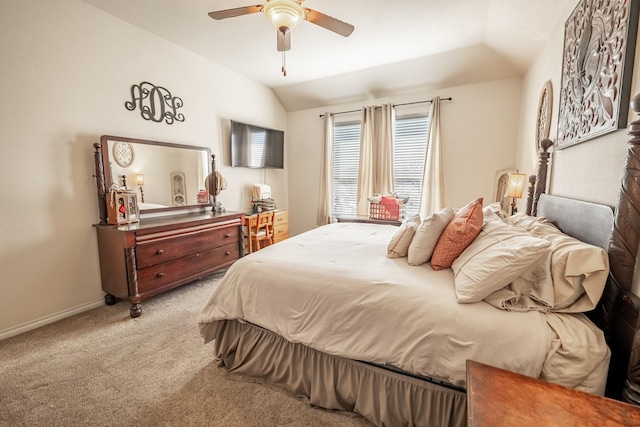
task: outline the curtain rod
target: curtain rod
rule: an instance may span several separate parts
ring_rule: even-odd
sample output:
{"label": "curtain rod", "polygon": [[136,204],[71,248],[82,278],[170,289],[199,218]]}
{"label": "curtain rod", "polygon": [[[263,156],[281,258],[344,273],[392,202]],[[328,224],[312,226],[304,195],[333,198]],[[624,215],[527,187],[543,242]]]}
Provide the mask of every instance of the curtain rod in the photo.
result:
{"label": "curtain rod", "polygon": [[[400,106],[411,105],[423,103],[430,103],[434,100],[432,99],[428,100],[427,100],[412,102],[396,104],[393,104],[393,107]],[[341,111],[341,112],[330,113],[330,115],[336,115],[349,113],[358,112],[362,110],[360,109],[356,109],[358,110]],[[453,98],[449,97],[447,98],[441,98],[441,101],[449,101]],[[325,116],[325,114],[320,114],[319,117],[321,118]],[[381,107],[377,107],[375,108],[379,108]]]}

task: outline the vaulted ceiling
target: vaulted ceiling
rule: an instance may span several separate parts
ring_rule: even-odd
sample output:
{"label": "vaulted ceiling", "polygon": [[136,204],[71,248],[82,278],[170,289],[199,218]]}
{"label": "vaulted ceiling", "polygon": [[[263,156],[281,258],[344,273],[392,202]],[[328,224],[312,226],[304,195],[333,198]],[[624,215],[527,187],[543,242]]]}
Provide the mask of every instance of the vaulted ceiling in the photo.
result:
{"label": "vaulted ceiling", "polygon": [[287,77],[281,74],[282,54],[276,50],[276,31],[262,12],[218,21],[210,18],[208,12],[251,5],[264,4],[267,0],[83,0],[95,7],[272,88],[286,109],[292,111],[384,96],[394,93],[429,88],[448,87],[522,75],[544,44],[549,32],[556,24],[571,0],[305,0],[302,5],[355,25],[355,31],[347,38],[308,22],[303,22],[291,31],[291,51],[286,52]]}

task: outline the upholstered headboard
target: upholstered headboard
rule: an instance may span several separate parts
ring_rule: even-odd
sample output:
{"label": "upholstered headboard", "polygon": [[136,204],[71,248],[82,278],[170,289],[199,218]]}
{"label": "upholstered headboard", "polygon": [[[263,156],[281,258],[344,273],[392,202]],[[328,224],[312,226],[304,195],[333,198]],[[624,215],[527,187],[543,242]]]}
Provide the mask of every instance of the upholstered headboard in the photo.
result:
{"label": "upholstered headboard", "polygon": [[541,194],[538,203],[537,216],[546,218],[565,233],[582,241],[608,250],[614,221],[614,211],[612,207],[593,203],[545,194]]}

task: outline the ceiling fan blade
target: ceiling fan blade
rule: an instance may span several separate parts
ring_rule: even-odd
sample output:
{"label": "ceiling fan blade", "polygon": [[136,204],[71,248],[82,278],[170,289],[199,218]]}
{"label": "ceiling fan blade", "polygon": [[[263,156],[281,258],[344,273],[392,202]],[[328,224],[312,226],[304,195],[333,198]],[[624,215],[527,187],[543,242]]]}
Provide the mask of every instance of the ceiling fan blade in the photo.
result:
{"label": "ceiling fan blade", "polygon": [[209,16],[214,19],[219,20],[238,16],[256,13],[262,12],[263,8],[263,5],[255,5],[253,6],[249,6],[224,10],[216,11],[208,13]]}
{"label": "ceiling fan blade", "polygon": [[277,50],[280,51],[287,51],[291,49],[291,31],[289,30],[285,31],[281,31],[277,30]]}
{"label": "ceiling fan blade", "polygon": [[341,35],[347,38],[354,30],[354,26],[345,22],[339,20],[330,16],[317,11],[311,9],[305,8],[305,19],[310,22],[329,30]]}

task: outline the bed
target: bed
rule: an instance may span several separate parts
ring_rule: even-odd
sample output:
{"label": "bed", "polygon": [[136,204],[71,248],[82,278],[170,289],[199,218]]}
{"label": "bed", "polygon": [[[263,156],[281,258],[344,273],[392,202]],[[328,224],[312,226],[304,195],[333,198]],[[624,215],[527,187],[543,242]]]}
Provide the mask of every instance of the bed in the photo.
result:
{"label": "bed", "polygon": [[275,387],[319,407],[357,412],[376,425],[433,425],[462,426],[466,425],[465,360],[475,360],[591,392],[632,401],[637,362],[638,298],[632,293],[633,271],[637,254],[640,216],[634,206],[640,203],[640,192],[635,181],[639,164],[640,124],[631,124],[632,138],[617,209],[544,194],[549,144],[542,145],[538,175],[532,184],[528,209],[538,217],[522,216],[522,227],[533,227],[541,217],[582,242],[606,249],[609,274],[588,310],[556,311],[545,309],[510,310],[495,309],[509,297],[461,304],[451,278],[461,270],[408,266],[406,258],[389,258],[385,250],[397,228],[383,225],[339,223],[321,227],[239,260],[229,269],[200,314],[200,330],[206,342],[214,340],[218,363],[232,373]]}

